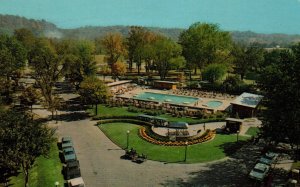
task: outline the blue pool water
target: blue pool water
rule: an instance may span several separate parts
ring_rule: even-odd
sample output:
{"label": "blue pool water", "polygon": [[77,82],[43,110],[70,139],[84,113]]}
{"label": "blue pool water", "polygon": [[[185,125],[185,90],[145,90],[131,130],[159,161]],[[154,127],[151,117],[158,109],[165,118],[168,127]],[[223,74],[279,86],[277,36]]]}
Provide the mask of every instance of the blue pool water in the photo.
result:
{"label": "blue pool water", "polygon": [[207,106],[211,108],[215,108],[221,106],[223,103],[220,101],[210,101],[206,103]]}
{"label": "blue pool water", "polygon": [[191,97],[179,96],[166,94],[162,94],[149,92],[144,92],[135,96],[134,98],[139,99],[147,100],[151,101],[166,102],[177,104],[192,104],[199,100],[198,98]]}

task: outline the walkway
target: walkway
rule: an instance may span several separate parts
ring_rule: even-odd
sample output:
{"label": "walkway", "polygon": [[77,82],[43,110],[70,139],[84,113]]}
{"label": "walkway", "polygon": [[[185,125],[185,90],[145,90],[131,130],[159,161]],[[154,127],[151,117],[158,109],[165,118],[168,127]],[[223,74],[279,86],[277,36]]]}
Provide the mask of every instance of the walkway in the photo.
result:
{"label": "walkway", "polygon": [[[125,160],[119,158],[124,154],[124,150],[122,150],[108,139],[97,126],[95,126],[96,121],[91,121],[84,115],[84,111],[77,111],[73,112],[59,112],[62,120],[56,124],[55,121],[51,121],[49,125],[57,128],[58,137],[67,136],[72,136],[75,148],[80,164],[82,175],[87,187],[108,186],[188,186],[250,186],[247,175],[252,168],[260,152],[258,146],[249,147],[240,151],[231,158],[225,158],[222,160],[209,163],[197,164],[184,164],[180,163],[174,164],[168,164],[148,160],[148,161],[142,164],[138,164]],[[50,113],[42,109],[35,109],[34,112],[45,118]]]}

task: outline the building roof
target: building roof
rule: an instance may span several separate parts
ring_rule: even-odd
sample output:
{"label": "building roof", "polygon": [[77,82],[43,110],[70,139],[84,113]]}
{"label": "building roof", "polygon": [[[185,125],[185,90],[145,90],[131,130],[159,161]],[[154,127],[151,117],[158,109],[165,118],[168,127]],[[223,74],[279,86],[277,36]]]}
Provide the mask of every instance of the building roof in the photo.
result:
{"label": "building roof", "polygon": [[241,124],[244,120],[243,119],[231,118],[226,118],[225,121],[228,121],[241,122]]}
{"label": "building roof", "polygon": [[132,80],[124,80],[122,81],[118,81],[110,83],[107,84],[108,87],[111,87],[124,84],[132,82]]}
{"label": "building roof", "polygon": [[162,83],[174,84],[178,84],[179,82],[166,81],[162,81],[158,80],[153,82]]}
{"label": "building roof", "polygon": [[260,101],[261,101],[263,97],[264,96],[260,95],[249,93],[244,92],[233,101],[232,100],[231,104],[239,105],[252,108],[256,108]]}
{"label": "building roof", "polygon": [[173,122],[168,124],[170,125],[168,126],[169,128],[184,129],[188,129],[188,123],[184,122]]}

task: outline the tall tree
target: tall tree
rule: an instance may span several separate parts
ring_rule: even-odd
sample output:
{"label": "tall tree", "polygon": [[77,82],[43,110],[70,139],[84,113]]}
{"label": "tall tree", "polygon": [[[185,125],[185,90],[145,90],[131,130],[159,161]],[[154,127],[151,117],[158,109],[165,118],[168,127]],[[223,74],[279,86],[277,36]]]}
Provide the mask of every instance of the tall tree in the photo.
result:
{"label": "tall tree", "polygon": [[87,77],[81,82],[80,86],[79,93],[80,94],[82,99],[85,104],[91,104],[95,105],[95,113],[97,116],[98,112],[97,107],[99,103],[105,103],[109,96],[110,98],[110,93],[107,87],[104,83],[104,82],[100,80],[96,77]]}
{"label": "tall tree", "polygon": [[172,64],[171,63],[174,58],[178,58],[181,54],[181,46],[170,39],[164,38],[160,38],[162,39],[158,39],[153,45],[154,53],[154,61],[157,70],[162,81],[163,80],[164,80],[172,66]]}
{"label": "tall tree", "polygon": [[109,33],[102,39],[101,43],[105,50],[106,56],[106,60],[108,64],[111,68],[112,69],[113,64],[117,62],[120,58],[120,57],[126,53],[126,51],[123,38],[121,34],[117,33]]}
{"label": "tall tree", "polygon": [[198,67],[199,68],[203,68],[207,64],[215,62],[216,56],[218,51],[228,50],[231,45],[231,37],[229,33],[224,31],[221,31],[218,25],[213,24],[201,23],[198,22],[190,26],[188,30],[182,32],[179,38],[179,42],[183,48],[183,55],[187,61],[189,67],[195,67],[195,74]]}
{"label": "tall tree", "polygon": [[243,80],[246,73],[252,70],[255,70],[263,61],[263,52],[262,48],[258,47],[254,45],[248,47],[237,44],[235,44],[232,51],[232,54],[234,58],[233,62],[235,71],[237,73],[240,75],[242,80]]}
{"label": "tall tree", "polygon": [[114,79],[115,81],[117,77],[118,78],[126,73],[126,64],[120,61],[117,61],[112,67],[112,70]]}
{"label": "tall tree", "polygon": [[78,41],[68,40],[64,40],[59,42],[55,45],[58,57],[61,62],[63,66],[64,74],[75,87],[77,89],[79,89],[79,85],[81,81],[83,81],[84,76],[91,76],[96,74],[95,50],[95,45],[93,42],[89,41],[82,40]]}
{"label": "tall tree", "polygon": [[8,111],[0,114],[0,167],[4,167],[9,168],[8,172],[20,167],[24,175],[24,179],[25,187],[27,187],[29,182],[29,170],[33,165],[37,157],[41,156],[45,156],[49,153],[50,147],[54,139],[53,138],[54,130],[49,129],[47,126],[37,121],[33,121],[31,117],[24,114],[12,111]]}
{"label": "tall tree", "polygon": [[262,136],[271,141],[277,143],[287,140],[292,147],[296,151],[299,159],[300,153],[299,149],[300,139],[299,135],[300,133],[300,122],[299,118],[300,112],[300,74],[300,45],[298,44],[291,49],[293,50],[282,50],[269,53],[278,59],[262,68],[258,84],[265,96],[264,105],[267,109],[264,113],[264,119],[262,127]]}
{"label": "tall tree", "polygon": [[3,35],[0,35],[0,77],[2,77],[6,79],[2,79],[7,85],[4,90],[6,99],[9,100],[11,91],[10,89],[12,86],[12,81],[14,77],[18,74],[20,69],[21,69],[25,66],[26,54],[25,48],[24,48],[20,42],[15,39],[15,38]]}
{"label": "tall tree", "polygon": [[55,99],[53,92],[53,88],[55,84],[56,81],[61,77],[63,69],[59,60],[56,53],[55,48],[51,45],[49,41],[45,39],[41,39],[36,41],[34,48],[31,55],[32,60],[31,58],[32,65],[34,69],[34,77],[44,99],[44,104],[50,111],[54,111],[50,108],[54,107]]}

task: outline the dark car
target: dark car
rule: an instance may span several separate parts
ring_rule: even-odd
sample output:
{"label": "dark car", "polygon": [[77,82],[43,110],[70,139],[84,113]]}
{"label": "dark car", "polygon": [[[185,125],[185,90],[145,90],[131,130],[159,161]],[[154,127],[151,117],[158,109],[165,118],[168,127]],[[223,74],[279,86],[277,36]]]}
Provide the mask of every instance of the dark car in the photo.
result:
{"label": "dark car", "polygon": [[70,137],[63,137],[61,141],[61,145],[62,149],[68,148],[69,147],[73,147],[73,145],[72,138]]}
{"label": "dark car", "polygon": [[77,160],[73,160],[75,161],[70,161],[66,163],[63,167],[63,172],[62,170],[65,179],[67,180],[79,177],[81,177],[80,167],[79,165],[79,161]]}
{"label": "dark car", "polygon": [[69,147],[64,149],[63,150],[63,161],[66,163],[72,161],[77,160],[77,159],[74,148],[73,147]]}

